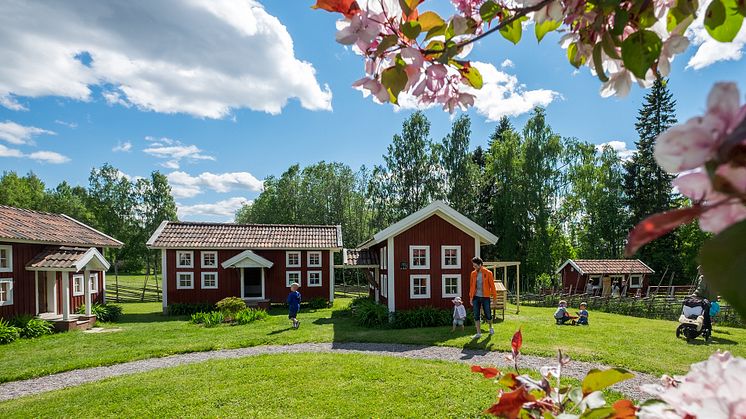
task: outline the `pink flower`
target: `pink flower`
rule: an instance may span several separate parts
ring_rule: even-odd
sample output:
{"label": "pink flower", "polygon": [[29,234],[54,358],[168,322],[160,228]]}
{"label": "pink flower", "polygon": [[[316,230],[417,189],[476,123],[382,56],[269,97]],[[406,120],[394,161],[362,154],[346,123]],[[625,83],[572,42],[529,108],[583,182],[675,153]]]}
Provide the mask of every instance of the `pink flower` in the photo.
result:
{"label": "pink flower", "polygon": [[[699,222],[700,228],[704,231],[719,233],[727,227],[740,221],[746,219],[746,207],[737,200],[722,193],[715,191],[708,175],[700,169],[689,173],[683,174],[676,178],[672,183],[681,193],[694,201],[712,207],[700,215]],[[734,168],[724,165],[717,170],[717,174],[726,179],[736,188],[744,187],[738,191],[742,192],[746,191],[746,168]]]}
{"label": "pink flower", "polygon": [[676,173],[700,167],[708,160],[713,157],[719,147],[725,126],[719,118],[707,113],[705,116],[692,118],[683,125],[677,125],[669,129],[659,136],[656,141],[654,153],[656,159],[661,168],[670,173]]}
{"label": "pink flower", "polygon": [[428,89],[433,92],[436,92],[442,89],[445,84],[447,75],[448,75],[448,70],[446,66],[442,64],[433,64],[426,69],[425,73],[427,78],[426,81]]}
{"label": "pink flower", "polygon": [[370,18],[367,12],[363,12],[355,15],[348,21],[339,21],[337,24],[338,30],[336,37],[337,42],[346,45],[357,45],[361,51],[365,51],[382,30],[382,26]]}
{"label": "pink flower", "polygon": [[368,94],[372,94],[379,102],[384,103],[389,101],[390,96],[386,88],[381,84],[379,80],[369,77],[365,77],[355,82],[352,86],[361,90],[365,91],[365,97]]}
{"label": "pink flower", "polygon": [[455,7],[465,16],[470,16],[479,15],[479,8],[481,4],[485,0],[451,0]]}

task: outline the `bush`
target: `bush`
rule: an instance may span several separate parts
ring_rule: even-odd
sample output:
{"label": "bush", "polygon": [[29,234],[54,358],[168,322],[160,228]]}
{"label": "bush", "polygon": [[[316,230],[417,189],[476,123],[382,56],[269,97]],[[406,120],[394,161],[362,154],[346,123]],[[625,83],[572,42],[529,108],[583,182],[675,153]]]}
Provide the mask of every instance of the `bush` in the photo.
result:
{"label": "bush", "polygon": [[236,314],[240,311],[246,308],[246,304],[241,298],[235,297],[228,297],[219,301],[216,305],[217,309],[228,319],[233,319]]}
{"label": "bush", "polygon": [[190,315],[201,312],[203,313],[215,311],[215,305],[211,303],[173,303],[168,305],[168,314],[173,316]]}
{"label": "bush", "polygon": [[7,344],[12,342],[16,340],[20,337],[20,329],[17,327],[11,325],[10,323],[3,319],[0,319],[0,344]]}
{"label": "bush", "polygon": [[307,303],[303,304],[309,309],[321,309],[328,308],[330,305],[328,300],[324,298],[317,298],[310,299]]}
{"label": "bush", "polygon": [[388,309],[386,306],[379,304],[367,297],[363,297],[361,298],[357,298],[351,303],[350,307],[354,321],[361,326],[371,328],[375,328],[388,326],[389,320],[389,314]]}
{"label": "bush", "polygon": [[218,311],[214,311],[210,312],[200,312],[196,313],[191,316],[190,322],[194,324],[204,324],[205,327],[213,327],[218,325],[224,322],[225,318],[222,312]]}
{"label": "bush", "polygon": [[33,338],[45,335],[53,334],[53,327],[50,322],[37,318],[31,315],[18,315],[11,320],[10,324],[19,329],[20,338]]}
{"label": "bush", "polygon": [[269,317],[268,313],[261,309],[244,308],[236,313],[233,319],[235,323],[239,325],[243,325],[251,323],[258,320],[263,320]]}
{"label": "bush", "polygon": [[394,312],[392,316],[391,327],[397,329],[402,329],[428,327],[446,326],[452,324],[452,311],[433,307],[420,307],[414,309]]}
{"label": "bush", "polygon": [[[98,321],[107,322],[115,322],[121,317],[122,313],[122,307],[118,305],[110,304],[102,304],[94,303],[91,307],[91,313],[96,316]],[[83,304],[78,308],[77,313],[80,314],[85,314],[85,305]]]}

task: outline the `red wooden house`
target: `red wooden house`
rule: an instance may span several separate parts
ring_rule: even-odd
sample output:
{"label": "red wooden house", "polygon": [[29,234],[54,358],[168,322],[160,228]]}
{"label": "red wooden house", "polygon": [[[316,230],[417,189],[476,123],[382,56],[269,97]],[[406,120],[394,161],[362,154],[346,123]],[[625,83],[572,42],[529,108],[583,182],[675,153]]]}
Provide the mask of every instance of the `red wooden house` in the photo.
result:
{"label": "red wooden house", "polygon": [[377,233],[369,240],[353,251],[347,251],[347,264],[364,266],[371,263],[377,263],[373,292],[377,300],[387,305],[391,312],[423,306],[451,308],[453,297],[468,298],[469,276],[473,269],[471,259],[481,255],[481,246],[496,243],[498,238],[494,235],[441,201],[436,201]]}
{"label": "red wooden house", "polygon": [[162,273],[163,305],[164,313],[170,303],[214,303],[224,298],[233,296],[242,298],[250,305],[267,306],[271,303],[282,303],[286,301],[290,285],[294,282],[300,283],[303,299],[323,298],[332,301],[334,297],[334,252],[342,250],[341,226],[241,224],[220,223],[175,222],[163,222],[146,243],[149,248],[162,250]]}
{"label": "red wooden house", "polygon": [[[601,296],[610,296],[613,282],[620,282],[620,291],[627,295],[636,295],[639,289],[641,295],[645,295],[649,284],[649,275],[655,272],[639,259],[605,260],[578,259],[574,260],[568,260],[555,272],[561,276],[563,292],[570,292],[579,294],[586,293]],[[626,285],[626,291],[623,286]]]}
{"label": "red wooden house", "polygon": [[[55,321],[58,328],[65,330],[78,327],[86,327],[95,322],[95,316],[90,315],[91,302],[105,303],[106,271],[110,266],[102,255],[104,248],[119,248],[122,243],[66,215],[40,212],[0,205],[0,317],[7,318],[20,314],[31,314]],[[86,316],[72,315],[82,304],[86,304]]]}

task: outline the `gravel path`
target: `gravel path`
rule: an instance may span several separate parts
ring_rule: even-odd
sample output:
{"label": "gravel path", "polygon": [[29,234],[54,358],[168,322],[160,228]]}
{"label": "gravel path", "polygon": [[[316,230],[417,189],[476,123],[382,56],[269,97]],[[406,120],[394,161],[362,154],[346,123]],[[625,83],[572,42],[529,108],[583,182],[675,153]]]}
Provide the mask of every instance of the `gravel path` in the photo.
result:
{"label": "gravel path", "polygon": [[[361,353],[419,359],[452,361],[473,364],[501,366],[510,366],[503,352],[463,349],[452,347],[422,346],[399,344],[371,343],[304,343],[291,345],[275,345],[182,354],[158,358],[154,358],[107,366],[82,369],[30,379],[0,384],[0,401],[26,396],[102,380],[106,378],[187,364],[191,364],[213,359],[231,359],[266,354],[289,353],[315,353],[320,352],[331,353]],[[634,378],[617,384],[613,388],[627,396],[639,400],[647,399],[646,394],[638,390],[641,384],[658,382],[657,378],[648,374],[636,373]],[[581,379],[591,368],[609,368],[597,363],[574,361],[563,369],[563,375]],[[523,355],[519,366],[538,370],[541,366],[555,364],[555,359]]]}

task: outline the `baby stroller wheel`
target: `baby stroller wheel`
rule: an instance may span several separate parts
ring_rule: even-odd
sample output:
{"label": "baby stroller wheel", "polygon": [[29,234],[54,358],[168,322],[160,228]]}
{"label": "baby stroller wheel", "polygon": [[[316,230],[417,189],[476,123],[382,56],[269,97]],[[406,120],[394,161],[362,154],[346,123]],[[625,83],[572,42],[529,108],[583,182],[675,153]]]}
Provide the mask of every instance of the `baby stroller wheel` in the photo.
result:
{"label": "baby stroller wheel", "polygon": [[680,338],[682,333],[683,327],[683,325],[679,325],[676,330],[676,338]]}

